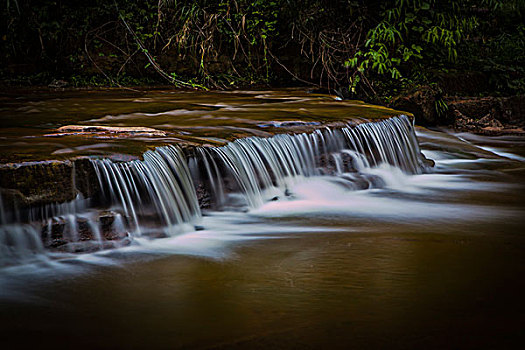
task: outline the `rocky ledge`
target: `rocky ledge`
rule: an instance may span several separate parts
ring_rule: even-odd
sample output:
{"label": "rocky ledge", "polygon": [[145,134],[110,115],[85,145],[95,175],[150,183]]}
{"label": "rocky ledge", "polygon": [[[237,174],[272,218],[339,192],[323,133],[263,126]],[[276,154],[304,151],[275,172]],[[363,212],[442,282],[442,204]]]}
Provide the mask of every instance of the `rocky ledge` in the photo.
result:
{"label": "rocky ledge", "polygon": [[[47,161],[0,164],[0,223],[40,223],[39,234],[45,248],[59,251],[82,252],[109,248],[120,245],[129,244],[129,234],[120,222],[129,220],[129,212],[116,213],[110,210],[108,201],[104,197],[98,180],[97,171],[89,157],[82,157],[66,160],[51,160]],[[342,154],[338,161],[322,151],[315,160],[325,174],[336,174],[338,169],[354,169],[354,158],[347,154]],[[318,123],[294,121],[270,122],[260,127],[286,128],[289,133],[301,133],[305,125],[314,129],[328,126],[337,127],[349,125],[341,122]],[[200,181],[196,181],[197,200],[200,208],[208,208],[212,206],[211,196],[206,189],[211,187]],[[195,147],[184,147],[183,151],[189,159],[197,152]],[[235,188],[227,177],[223,182],[226,189]],[[163,233],[151,231],[143,234],[153,238]],[[369,184],[368,180],[361,183],[357,182],[356,186],[365,189]],[[156,218],[148,213],[145,219],[155,223]],[[433,166],[432,161],[426,160],[422,154],[421,159],[429,166]],[[360,119],[353,122],[357,124],[365,121]],[[135,128],[141,131],[149,128]],[[83,213],[74,216],[70,213]]]}
{"label": "rocky ledge", "polygon": [[488,135],[514,134],[525,135],[525,96],[515,96],[511,97],[494,97],[472,98],[450,98],[446,100],[449,108],[448,114],[456,130]]}
{"label": "rocky ledge", "polygon": [[0,164],[0,194],[3,201],[4,210],[9,211],[12,207],[23,208],[54,203],[61,203],[73,201],[79,194],[86,198],[96,196],[100,190],[95,172],[88,158],[84,157],[65,161],[53,160],[46,161]]}
{"label": "rocky ledge", "polygon": [[421,87],[417,91],[403,95],[392,100],[391,107],[413,113],[416,117],[416,124],[426,126],[449,126],[460,132],[469,132],[487,135],[501,135],[506,134],[525,135],[525,96],[521,95],[506,97],[446,97],[434,88],[428,87]]}

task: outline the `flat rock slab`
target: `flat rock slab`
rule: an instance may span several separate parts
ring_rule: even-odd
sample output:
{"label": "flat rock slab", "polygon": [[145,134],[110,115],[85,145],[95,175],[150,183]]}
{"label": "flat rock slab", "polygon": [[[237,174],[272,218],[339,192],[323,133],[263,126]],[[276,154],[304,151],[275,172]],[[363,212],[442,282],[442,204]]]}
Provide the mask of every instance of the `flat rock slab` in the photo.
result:
{"label": "flat rock slab", "polygon": [[19,208],[56,203],[62,203],[74,200],[79,193],[85,198],[94,196],[100,191],[96,174],[88,157],[69,160],[55,160],[31,162],[0,164],[0,198],[3,202],[4,208],[13,211],[12,204]]}
{"label": "flat rock slab", "polygon": [[56,137],[72,135],[85,135],[125,137],[128,136],[167,136],[166,132],[151,128],[145,127],[116,127],[110,126],[88,125],[67,125],[57,129],[57,133],[47,134],[44,136],[52,137]]}
{"label": "flat rock slab", "polygon": [[304,133],[335,124],[343,126],[366,121],[377,121],[404,113],[379,106],[368,105],[361,101],[338,100],[329,95],[309,93],[300,88],[265,91],[191,91],[167,89],[163,90],[156,89],[133,92],[118,90],[96,90],[41,92],[14,91],[2,100],[7,107],[0,109],[1,130],[0,135],[0,164],[55,159],[64,160],[82,156],[111,157],[115,154],[128,154],[140,158],[148,149],[169,144],[211,146],[220,146],[237,139],[254,136],[267,137],[281,133]]}

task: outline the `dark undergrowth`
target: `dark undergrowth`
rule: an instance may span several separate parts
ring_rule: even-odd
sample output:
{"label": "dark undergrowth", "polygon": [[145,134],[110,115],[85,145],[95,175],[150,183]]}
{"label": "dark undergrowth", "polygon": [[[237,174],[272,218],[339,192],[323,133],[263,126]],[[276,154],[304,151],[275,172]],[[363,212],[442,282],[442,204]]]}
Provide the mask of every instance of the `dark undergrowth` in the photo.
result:
{"label": "dark undergrowth", "polygon": [[1,14],[0,61],[0,78],[5,85],[47,85],[56,80],[65,80],[71,86],[125,86],[163,84],[200,89],[214,88],[223,89],[248,86],[288,86],[297,84],[332,90],[346,97],[386,99],[403,91],[431,85],[438,92],[478,95],[489,94],[509,95],[522,93],[525,89],[525,29],[524,22],[525,0],[390,0],[384,1],[322,0],[197,0],[113,1],[91,0],[8,0]]}

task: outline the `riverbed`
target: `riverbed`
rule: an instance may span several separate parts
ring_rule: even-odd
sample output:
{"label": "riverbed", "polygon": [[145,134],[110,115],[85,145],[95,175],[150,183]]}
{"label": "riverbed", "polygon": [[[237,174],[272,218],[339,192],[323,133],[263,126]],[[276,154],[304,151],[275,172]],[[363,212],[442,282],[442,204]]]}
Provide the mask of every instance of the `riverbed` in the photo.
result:
{"label": "riverbed", "polygon": [[[130,246],[86,254],[49,253],[44,260],[0,269],[1,337],[9,348],[43,347],[68,348],[219,348],[223,349],[280,348],[402,349],[411,348],[513,348],[524,342],[525,305],[523,301],[525,262],[525,218],[525,138],[509,136],[488,138],[445,129],[431,130],[415,127],[415,134],[424,157],[435,161],[434,167],[413,174],[388,164],[367,167],[367,175],[382,180],[380,185],[355,190],[339,172],[303,177],[286,188],[294,195],[274,197],[255,207],[204,209],[198,227],[167,238],[137,237]],[[306,115],[314,114],[310,102],[303,107],[296,101],[293,108],[303,108]],[[331,108],[314,112],[330,116],[335,104],[322,97]],[[252,125],[253,130],[267,130],[257,126],[265,120],[261,116]],[[236,111],[247,120],[253,115],[248,111]],[[296,120],[289,115],[278,120]],[[49,147],[42,154],[57,151]],[[120,120],[130,120],[130,112]]]}

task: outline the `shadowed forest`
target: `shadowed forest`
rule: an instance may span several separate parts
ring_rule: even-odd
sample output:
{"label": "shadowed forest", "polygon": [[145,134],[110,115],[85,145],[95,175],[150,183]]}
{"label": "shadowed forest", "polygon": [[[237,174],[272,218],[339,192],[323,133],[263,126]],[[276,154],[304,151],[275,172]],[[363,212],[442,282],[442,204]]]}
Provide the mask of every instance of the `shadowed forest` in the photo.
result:
{"label": "shadowed forest", "polygon": [[401,0],[378,1],[264,0],[184,1],[170,0],[148,1],[8,0],[1,14],[1,79],[5,85],[47,85],[51,83],[76,87],[91,86],[132,86],[170,83],[180,87],[229,89],[233,87],[309,85],[334,91],[343,96],[387,100],[403,91],[430,85],[434,94],[507,95],[522,93],[525,88],[524,70],[525,38],[524,14],[525,0],[469,0],[465,1]]}

